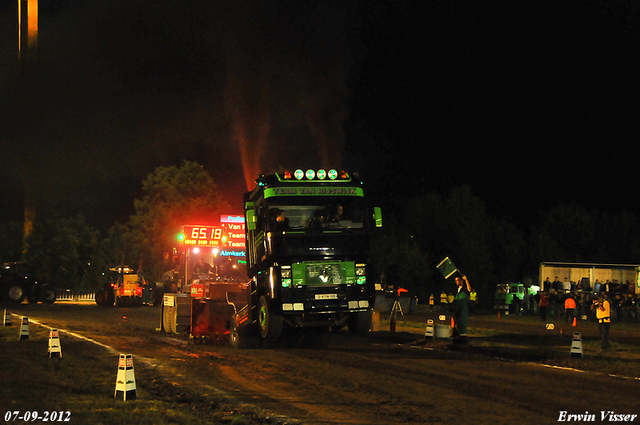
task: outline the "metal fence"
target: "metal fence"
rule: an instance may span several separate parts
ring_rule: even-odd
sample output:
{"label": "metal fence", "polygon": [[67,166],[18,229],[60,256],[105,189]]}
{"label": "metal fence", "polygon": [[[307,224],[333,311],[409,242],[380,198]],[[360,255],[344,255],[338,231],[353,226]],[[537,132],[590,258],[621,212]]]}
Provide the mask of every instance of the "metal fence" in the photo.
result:
{"label": "metal fence", "polygon": [[78,292],[70,290],[57,290],[57,302],[65,302],[63,301],[72,302],[95,302],[95,292],[88,293],[84,292]]}

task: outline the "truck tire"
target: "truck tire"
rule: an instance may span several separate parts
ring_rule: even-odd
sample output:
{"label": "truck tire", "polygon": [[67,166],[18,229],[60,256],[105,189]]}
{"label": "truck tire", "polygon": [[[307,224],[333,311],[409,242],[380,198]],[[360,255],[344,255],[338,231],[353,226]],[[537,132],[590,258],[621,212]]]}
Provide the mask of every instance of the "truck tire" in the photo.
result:
{"label": "truck tire", "polygon": [[348,324],[349,331],[354,334],[359,335],[366,335],[369,331],[371,327],[372,321],[372,310],[367,310],[369,311],[363,312],[353,313],[349,319]]}
{"label": "truck tire", "polygon": [[237,324],[237,317],[235,314],[230,321],[230,329],[229,340],[230,346],[234,349],[246,349],[257,348],[259,344],[259,340],[253,335],[244,331],[238,329]]}
{"label": "truck tire", "polygon": [[43,285],[43,286],[40,291],[40,299],[43,303],[52,304],[56,302],[57,296],[55,289],[49,285]]}
{"label": "truck tire", "polygon": [[4,298],[12,303],[17,304],[21,304],[26,297],[26,293],[25,288],[23,284],[19,282],[13,281],[6,284],[5,290],[6,290]]}
{"label": "truck tire", "polygon": [[264,295],[259,298],[259,324],[261,336],[265,341],[272,342],[278,339],[282,333],[283,325],[283,320],[282,316],[274,313],[273,312],[266,297]]}

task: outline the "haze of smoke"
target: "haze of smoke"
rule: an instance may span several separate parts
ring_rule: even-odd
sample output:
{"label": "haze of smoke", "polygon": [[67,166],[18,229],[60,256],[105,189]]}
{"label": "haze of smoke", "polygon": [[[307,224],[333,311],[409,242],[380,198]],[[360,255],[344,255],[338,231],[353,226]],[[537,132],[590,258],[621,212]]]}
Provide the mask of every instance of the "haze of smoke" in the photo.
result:
{"label": "haze of smoke", "polygon": [[281,8],[244,3],[231,5],[229,25],[224,32],[223,54],[226,71],[225,105],[233,139],[237,143],[243,166],[243,174],[248,188],[253,187],[256,175],[284,167],[339,167],[342,162],[344,139],[343,125],[347,114],[344,102],[346,59],[348,55],[345,48],[344,34],[340,27],[345,19],[342,9],[327,10],[316,4],[303,6],[294,3]]}

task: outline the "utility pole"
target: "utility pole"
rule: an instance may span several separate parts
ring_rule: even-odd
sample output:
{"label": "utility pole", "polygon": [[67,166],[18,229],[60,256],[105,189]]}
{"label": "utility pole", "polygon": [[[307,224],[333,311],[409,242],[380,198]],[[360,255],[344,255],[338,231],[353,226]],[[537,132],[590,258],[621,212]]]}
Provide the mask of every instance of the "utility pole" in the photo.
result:
{"label": "utility pole", "polygon": [[[23,66],[25,62],[36,60],[37,55],[38,35],[38,0],[18,0],[18,62],[22,72],[24,72]],[[36,213],[34,194],[33,188],[29,184],[25,184],[24,211],[23,254],[27,248],[26,242],[27,238],[31,232]]]}
{"label": "utility pole", "polygon": [[25,53],[27,57],[34,57],[36,53],[38,38],[38,0],[18,0],[18,57],[21,64]]}

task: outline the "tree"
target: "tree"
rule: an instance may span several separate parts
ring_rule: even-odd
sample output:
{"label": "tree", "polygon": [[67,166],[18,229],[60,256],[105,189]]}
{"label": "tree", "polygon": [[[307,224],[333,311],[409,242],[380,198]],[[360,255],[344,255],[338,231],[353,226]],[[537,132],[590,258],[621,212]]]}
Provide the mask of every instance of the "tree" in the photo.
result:
{"label": "tree", "polygon": [[640,229],[637,216],[625,211],[615,214],[606,213],[602,214],[596,211],[588,211],[577,203],[559,205],[547,211],[532,233],[531,256],[529,267],[535,270],[541,261],[589,262],[600,263],[636,263],[640,252]]}
{"label": "tree", "polygon": [[[433,191],[410,200],[407,206],[403,229],[411,235],[423,259],[424,269],[429,272],[422,275],[428,277],[425,288],[428,293],[443,290],[449,293],[455,289],[452,282],[445,282],[440,274],[432,273],[439,261],[448,256],[469,276],[470,281],[480,294],[482,302],[490,302],[496,283],[521,279],[525,246],[524,238],[515,225],[505,219],[497,219],[488,214],[482,200],[473,195],[469,187],[465,185],[453,189],[445,199]],[[396,247],[388,249],[395,251]]]}
{"label": "tree", "polygon": [[[166,166],[157,168],[142,182],[143,197],[134,201],[135,213],[130,219],[128,224],[131,232],[131,242],[136,252],[126,257],[130,266],[135,267],[142,263],[146,280],[158,278],[165,269],[165,254],[171,252],[175,242],[175,237],[180,231],[182,225],[191,223],[204,224],[213,223],[220,214],[229,210],[229,205],[221,199],[214,181],[207,171],[198,163],[184,160],[180,166]],[[124,255],[127,253],[123,252],[115,255]]]}
{"label": "tree", "polygon": [[408,290],[411,296],[417,296],[421,302],[427,301],[428,297],[430,278],[434,271],[429,268],[425,255],[421,251],[418,245],[412,238],[392,230],[383,234],[375,235],[372,242],[372,257],[377,274],[383,277],[381,284],[392,285],[395,291],[401,287]]}
{"label": "tree", "polygon": [[8,262],[19,261],[22,257],[22,251],[23,247],[22,245],[24,226],[23,222],[13,221],[0,224],[0,262]]}
{"label": "tree", "polygon": [[495,277],[495,282],[500,283],[512,281],[520,281],[524,273],[525,267],[526,243],[524,235],[517,229],[516,225],[507,219],[492,219],[492,223],[490,223],[491,233],[490,240],[492,259],[492,263],[495,267],[491,274]]}
{"label": "tree", "polygon": [[594,256],[599,262],[620,263],[629,263],[633,264],[637,263],[640,258],[640,226],[636,216],[626,211],[622,211],[617,214],[604,214],[600,216],[595,232],[595,237]]}
{"label": "tree", "polygon": [[46,282],[60,288],[89,291],[96,289],[96,284],[105,266],[105,256],[100,244],[99,232],[87,224],[82,216],[63,218],[51,216],[45,219],[37,219],[34,223],[33,230],[27,238],[27,248],[25,259],[29,265],[32,272]]}
{"label": "tree", "polygon": [[578,204],[573,203],[568,205],[562,204],[557,206],[546,212],[540,223],[534,230],[532,234],[532,257],[537,260],[538,265],[542,261],[589,262],[599,262],[594,258],[595,234],[598,220],[596,212],[590,212]]}

